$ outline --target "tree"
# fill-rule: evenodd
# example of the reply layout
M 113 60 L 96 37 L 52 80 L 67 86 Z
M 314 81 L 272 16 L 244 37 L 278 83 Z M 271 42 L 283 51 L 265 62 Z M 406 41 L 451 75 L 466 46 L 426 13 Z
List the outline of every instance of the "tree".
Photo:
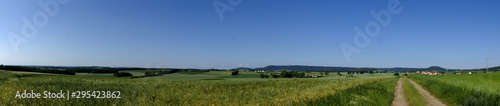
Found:
M 327 75 L 329 74 L 329 71 L 325 71 L 324 74 Z
M 234 75 L 238 75 L 239 73 L 239 71 L 238 70 L 234 70 L 232 73 L 233 77 Z
M 322 72 L 320 72 L 320 75 L 323 76 L 325 74 Z
M 300 78 L 300 74 L 297 72 L 291 72 L 292 76 L 292 77 L 299 78 Z
M 300 74 L 300 78 L 304 78 L 306 76 L 305 73 L 306 72 L 301 72 Z
M 395 73 L 394 76 L 399 76 L 399 73 Z
M 260 73 L 260 77 L 263 79 L 265 76 L 263 73 Z
M 337 75 L 341 76 L 343 75 L 339 72 L 341 71 L 337 71 Z
M 274 78 L 279 78 L 279 75 L 275 74 L 276 73 L 271 73 L 271 76 Z

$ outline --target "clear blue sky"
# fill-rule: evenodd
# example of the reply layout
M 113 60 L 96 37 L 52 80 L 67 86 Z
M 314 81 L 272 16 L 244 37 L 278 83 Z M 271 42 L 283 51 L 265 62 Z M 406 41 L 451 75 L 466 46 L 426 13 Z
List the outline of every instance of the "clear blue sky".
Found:
M 500 66 L 500 0 L 399 0 L 402 11 L 398 14 L 392 14 L 390 23 L 386 27 L 382 27 L 378 36 L 368 38 L 372 41 L 358 54 L 351 55 L 351 62 L 347 61 L 339 46 L 343 42 L 354 46 L 354 27 L 359 26 L 363 31 L 366 23 L 375 20 L 370 11 L 387 10 L 388 0 L 244 0 L 240 4 L 232 5 L 225 0 L 218 0 L 234 9 L 223 14 L 224 20 L 220 19 L 213 5 L 214 0 L 149 0 L 145 1 L 127 0 L 73 0 L 64 4 L 59 4 L 59 11 L 53 16 L 48 15 L 36 0 L 11 0 L 0 3 L 0 64 L 21 65 L 89 66 L 142 67 L 199 68 L 208 68 L 263 67 L 269 65 L 301 65 L 363 67 L 428 67 L 434 65 L 445 67 L 464 69 L 486 67 L 486 57 L 489 61 L 490 66 Z M 47 21 L 34 27 L 39 30 L 31 39 L 22 35 L 23 24 L 22 17 L 26 17 L 30 22 L 37 12 L 45 13 Z M 14 48 L 8 35 L 10 32 L 27 41 Z M 37 21 L 44 22 L 41 17 Z

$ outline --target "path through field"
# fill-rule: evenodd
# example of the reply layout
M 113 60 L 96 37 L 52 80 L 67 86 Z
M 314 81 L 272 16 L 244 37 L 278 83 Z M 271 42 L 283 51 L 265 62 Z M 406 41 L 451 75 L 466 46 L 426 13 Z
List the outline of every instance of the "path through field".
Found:
M 429 104 L 433 106 L 446 106 L 445 104 L 440 101 L 436 97 L 432 96 L 429 92 L 424 89 L 419 85 L 413 81 L 409 79 L 407 79 L 409 82 L 413 84 L 413 85 L 420 93 L 428 103 Z M 401 79 L 400 80 L 401 82 Z M 399 85 L 399 82 L 398 83 Z
M 401 77 L 396 84 L 395 92 L 395 96 L 393 102 L 392 100 L 392 105 L 395 106 L 408 106 L 409 104 L 406 97 L 405 92 L 403 85 L 403 81 Z

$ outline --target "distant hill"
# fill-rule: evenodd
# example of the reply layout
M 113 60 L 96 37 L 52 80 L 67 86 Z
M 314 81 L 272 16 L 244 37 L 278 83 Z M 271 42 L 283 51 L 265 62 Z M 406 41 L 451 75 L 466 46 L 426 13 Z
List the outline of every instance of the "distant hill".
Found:
M 446 71 L 446 69 L 438 66 L 432 66 L 428 68 L 405 68 L 401 67 L 389 68 L 368 68 L 344 67 L 338 67 L 318 66 L 312 66 L 294 65 L 271 65 L 264 67 L 260 68 L 256 68 L 253 70 L 268 70 L 268 71 L 272 70 L 276 71 L 277 70 L 281 70 L 300 71 L 365 71 L 380 70 L 396 72 L 418 71 Z M 449 72 L 455 71 L 457 69 L 448 69 Z
M 389 68 L 385 68 L 353 67 L 343 67 L 321 66 L 315 66 L 295 65 L 269 65 L 269 66 L 258 68 L 252 68 L 242 67 L 231 69 L 242 70 L 257 70 L 278 71 L 282 70 L 299 71 L 352 71 L 364 71 L 381 70 L 393 72 L 397 72 L 418 71 L 446 71 L 446 69 L 438 66 L 431 66 L 427 68 L 409 68 L 401 67 Z M 27 67 L 31 67 L 43 69 L 66 70 L 72 70 L 76 72 L 85 72 L 108 73 L 114 73 L 118 71 L 125 70 L 170 70 L 175 68 L 149 68 L 127 67 L 113 67 L 91 66 L 28 66 L 24 65 Z M 490 71 L 500 71 L 500 66 L 492 67 L 488 69 Z M 482 69 L 478 69 L 462 70 L 463 71 L 477 71 L 486 70 L 485 68 L 480 68 Z M 449 72 L 459 71 L 456 69 L 448 69 L 448 73 Z
M 293 65 L 284 65 L 280 66 L 276 65 L 271 65 L 269 66 L 268 66 L 260 68 L 255 68 L 255 70 L 282 70 L 299 71 L 361 71 L 361 70 L 365 71 L 378 70 L 375 68 L 363 68 L 345 67 L 335 67 L 317 66 L 311 66 Z

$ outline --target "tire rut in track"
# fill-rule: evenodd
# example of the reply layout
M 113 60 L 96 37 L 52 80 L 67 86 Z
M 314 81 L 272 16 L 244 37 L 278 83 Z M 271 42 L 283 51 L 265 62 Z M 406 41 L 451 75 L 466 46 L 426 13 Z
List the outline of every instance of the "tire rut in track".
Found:
M 409 106 L 409 103 L 407 98 L 406 97 L 405 91 L 403 85 L 403 81 L 401 77 L 396 84 L 394 100 L 392 102 L 392 106 Z
M 419 85 L 413 81 L 409 79 L 407 79 L 420 93 L 428 103 L 429 105 L 436 106 L 445 106 L 447 105 L 442 102 L 437 98 L 432 95 L 426 90 Z

